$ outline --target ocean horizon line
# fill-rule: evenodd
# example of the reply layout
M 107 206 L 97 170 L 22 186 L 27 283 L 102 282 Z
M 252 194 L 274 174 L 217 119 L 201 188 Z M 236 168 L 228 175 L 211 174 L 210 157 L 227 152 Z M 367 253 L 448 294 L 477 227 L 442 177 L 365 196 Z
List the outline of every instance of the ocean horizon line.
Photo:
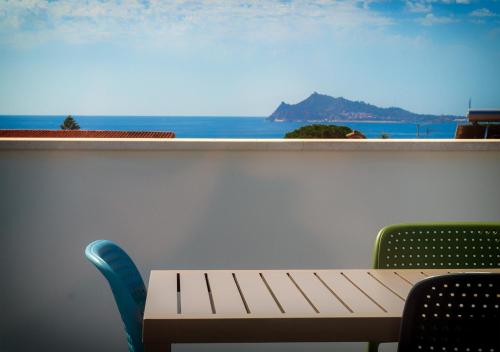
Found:
M 165 118 L 163 117 L 184 118 L 199 118 L 201 117 L 218 118 L 266 118 L 269 116 L 247 115 L 155 115 L 136 115 L 130 114 L 122 115 L 114 114 L 110 115 L 104 114 L 91 114 L 93 115 L 85 114 L 0 114 L 0 118 L 3 117 L 65 117 L 69 115 L 76 117 L 115 117 L 119 118 L 124 117 L 158 117 Z
M 268 119 L 268 116 L 235 115 L 97 115 L 59 114 L 0 114 L 0 118 L 4 117 L 13 118 L 24 118 L 28 117 L 33 118 L 46 118 L 50 117 L 59 118 L 63 118 L 70 115 L 74 117 L 93 118 L 171 118 L 231 118 Z M 380 124 L 404 124 L 425 125 L 440 124 L 435 122 L 415 122 L 386 120 L 330 120 L 326 121 L 310 120 L 295 121 L 291 120 L 286 120 L 284 121 L 269 121 L 274 123 L 283 124 L 303 123 L 314 124 L 355 123 Z M 467 119 L 457 119 L 448 123 L 457 123 L 465 121 Z

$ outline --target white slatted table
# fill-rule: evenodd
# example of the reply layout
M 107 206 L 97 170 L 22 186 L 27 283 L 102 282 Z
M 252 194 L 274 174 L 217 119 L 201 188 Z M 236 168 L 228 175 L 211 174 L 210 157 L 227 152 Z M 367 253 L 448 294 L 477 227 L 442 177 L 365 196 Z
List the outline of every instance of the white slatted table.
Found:
M 365 341 L 391 342 L 398 340 L 400 322 L 406 297 L 413 284 L 429 276 L 454 272 L 477 271 L 500 272 L 500 269 L 461 270 L 363 270 L 188 270 L 184 271 L 156 270 L 151 272 L 144 316 L 143 337 L 146 352 L 169 351 L 172 343 L 251 342 Z

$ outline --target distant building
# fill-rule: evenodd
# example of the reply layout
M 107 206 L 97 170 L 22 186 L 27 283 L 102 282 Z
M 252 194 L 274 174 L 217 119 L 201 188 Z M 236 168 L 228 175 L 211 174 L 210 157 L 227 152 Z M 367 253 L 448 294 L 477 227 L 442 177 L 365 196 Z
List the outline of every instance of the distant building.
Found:
M 366 139 L 367 137 L 359 131 L 355 130 L 353 132 L 346 134 L 346 138 L 349 139 Z
M 125 131 L 103 130 L 32 130 L 0 129 L 0 138 L 105 138 L 143 138 L 164 139 L 175 138 L 175 132 L 148 131 Z
M 455 137 L 457 139 L 495 139 L 500 138 L 500 110 L 473 110 L 469 109 L 467 117 L 470 124 L 466 125 L 458 125 L 456 130 Z

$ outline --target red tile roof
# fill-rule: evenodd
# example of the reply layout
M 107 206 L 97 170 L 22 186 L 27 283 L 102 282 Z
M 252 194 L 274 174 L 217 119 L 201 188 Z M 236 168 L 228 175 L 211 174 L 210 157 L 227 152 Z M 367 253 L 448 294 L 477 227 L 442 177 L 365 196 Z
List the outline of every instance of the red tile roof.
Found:
M 4 130 L 0 129 L 0 138 L 162 138 L 160 139 L 169 138 L 175 138 L 175 132 L 144 131 L 124 131 L 102 130 L 13 130 Z

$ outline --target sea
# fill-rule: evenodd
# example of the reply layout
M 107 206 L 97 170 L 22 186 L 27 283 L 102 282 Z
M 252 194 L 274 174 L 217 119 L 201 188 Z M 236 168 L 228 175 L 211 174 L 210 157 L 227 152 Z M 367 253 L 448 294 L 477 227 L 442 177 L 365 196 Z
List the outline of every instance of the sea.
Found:
M 283 138 L 286 133 L 305 125 L 313 124 L 309 122 L 272 122 L 263 117 L 221 116 L 84 116 L 72 115 L 82 129 L 97 130 L 152 131 L 170 131 L 175 132 L 177 138 L 254 138 L 258 139 L 273 138 Z M 337 122 L 330 124 L 343 125 L 361 132 L 369 138 L 380 138 L 384 135 L 392 139 L 413 138 L 432 139 L 453 138 L 458 122 L 427 124 L 372 122 Z M 60 115 L 49 116 L 45 115 L 0 115 L 0 129 L 58 129 L 66 116 Z

